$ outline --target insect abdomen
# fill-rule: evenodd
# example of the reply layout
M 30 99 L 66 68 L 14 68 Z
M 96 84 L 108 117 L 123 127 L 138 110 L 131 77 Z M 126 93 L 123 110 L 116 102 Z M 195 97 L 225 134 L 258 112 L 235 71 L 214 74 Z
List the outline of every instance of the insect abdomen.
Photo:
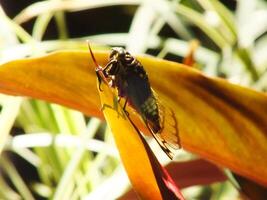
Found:
M 139 113 L 150 130 L 154 133 L 159 133 L 161 130 L 159 111 L 156 98 L 155 98 L 151 89 L 147 74 L 146 73 L 143 67 L 140 62 L 135 59 L 135 63 L 130 66 L 127 65 L 127 75 L 126 79 L 128 87 L 127 86 L 126 92 L 128 96 L 129 100 L 129 101 L 132 105 Z
M 160 120 L 159 111 L 156 98 L 152 95 L 141 105 L 141 114 L 144 120 L 148 126 L 153 132 L 154 133 L 158 133 L 161 131 L 161 127 Z

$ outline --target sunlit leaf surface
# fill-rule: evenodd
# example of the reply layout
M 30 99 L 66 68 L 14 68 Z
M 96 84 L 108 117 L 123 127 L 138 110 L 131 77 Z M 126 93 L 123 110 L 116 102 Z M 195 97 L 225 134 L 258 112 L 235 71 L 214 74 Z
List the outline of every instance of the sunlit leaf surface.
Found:
M 173 109 L 178 122 L 182 146 L 186 149 L 196 153 L 220 165 L 227 167 L 240 174 L 250 178 L 262 184 L 267 185 L 267 161 L 266 157 L 267 153 L 267 98 L 265 94 L 235 85 L 229 83 L 223 80 L 209 78 L 194 70 L 176 63 L 143 56 L 138 58 L 144 66 L 148 73 L 152 86 L 159 96 L 167 105 Z M 16 95 L 29 96 L 46 100 L 62 104 L 79 110 L 89 115 L 102 116 L 100 109 L 100 103 L 97 91 L 94 68 L 88 52 L 73 52 L 59 52 L 40 58 L 15 61 L 2 65 L 0 69 L 0 91 L 4 93 Z M 108 52 L 94 52 L 99 63 L 103 65 L 107 62 Z M 137 125 L 140 129 L 145 130 L 143 126 Z
M 154 199 L 152 200 L 161 199 L 178 199 L 182 200 L 183 198 L 180 194 L 174 183 L 167 174 L 165 170 L 162 168 L 145 141 L 142 137 L 141 133 L 138 132 L 130 120 L 122 109 L 122 106 L 118 104 L 117 95 L 106 85 L 102 83 L 101 89 L 104 91 L 99 92 L 101 100 L 102 108 L 106 119 L 110 127 L 114 137 L 117 146 L 119 150 L 122 161 L 135 190 L 139 194 L 142 199 Z

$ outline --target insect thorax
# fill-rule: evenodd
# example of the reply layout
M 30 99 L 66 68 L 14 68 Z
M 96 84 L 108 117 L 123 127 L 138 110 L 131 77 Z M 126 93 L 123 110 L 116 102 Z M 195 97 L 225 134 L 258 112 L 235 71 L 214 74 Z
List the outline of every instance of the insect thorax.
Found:
M 111 53 L 109 62 L 113 63 L 107 68 L 106 73 L 109 76 L 113 76 L 115 80 L 114 81 L 116 82 L 125 80 L 131 76 L 137 76 L 146 81 L 148 81 L 148 78 L 146 73 L 141 63 L 134 57 L 128 52 L 122 48 L 114 48 Z

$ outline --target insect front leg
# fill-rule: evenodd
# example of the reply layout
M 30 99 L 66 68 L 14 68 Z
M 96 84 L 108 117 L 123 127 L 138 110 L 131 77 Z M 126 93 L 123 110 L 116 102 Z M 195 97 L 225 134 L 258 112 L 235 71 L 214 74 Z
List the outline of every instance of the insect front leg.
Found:
M 111 65 L 115 65 L 113 64 L 117 63 L 117 60 L 110 60 L 102 69 L 103 73 L 106 74 L 106 70 L 110 68 L 107 68 Z
M 111 64 L 112 66 L 115 62 L 116 64 L 116 60 L 112 60 L 106 64 L 103 68 L 101 66 L 97 66 L 95 69 L 97 76 L 99 84 L 99 90 L 102 91 L 104 91 L 101 88 L 101 86 L 102 80 L 110 86 L 113 87 L 113 85 L 114 85 L 112 80 L 109 82 L 107 79 L 108 76 L 106 71 Z M 111 79 L 114 79 L 112 76 Z
M 125 104 L 124 102 L 123 110 L 128 117 L 129 115 L 128 111 L 126 111 L 126 106 L 128 102 L 128 98 L 126 96 Z
M 102 92 L 103 90 L 101 88 L 102 78 L 105 78 L 105 76 L 104 76 L 102 68 L 96 68 L 96 71 L 95 69 L 98 81 L 98 86 L 100 91 Z

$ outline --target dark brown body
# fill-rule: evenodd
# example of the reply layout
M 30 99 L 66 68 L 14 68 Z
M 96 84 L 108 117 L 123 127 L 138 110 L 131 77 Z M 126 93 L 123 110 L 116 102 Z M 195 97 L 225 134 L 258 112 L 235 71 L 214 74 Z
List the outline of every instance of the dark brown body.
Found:
M 179 131 L 177 121 L 174 112 L 169 108 L 164 106 L 158 102 L 154 95 L 155 95 L 151 88 L 147 75 L 141 63 L 122 48 L 113 48 L 110 57 L 109 61 L 106 66 L 102 67 L 98 65 L 88 42 L 88 45 L 91 55 L 96 67 L 95 69 L 99 82 L 99 89 L 101 92 L 101 82 L 103 81 L 111 87 L 118 89 L 119 101 L 121 97 L 126 99 L 123 109 L 125 110 L 127 102 L 139 113 L 154 138 L 169 158 L 172 159 L 174 155 L 170 149 L 179 149 L 180 147 Z M 160 106 L 160 112 L 158 111 Z
M 155 97 L 149 83 L 148 77 L 141 63 L 132 56 L 126 51 L 122 48 L 113 48 L 111 53 L 109 62 L 104 70 L 105 76 L 111 79 L 111 86 L 118 88 L 119 97 L 124 97 L 128 102 L 142 117 L 142 118 L 150 130 L 154 133 L 159 133 L 161 130 L 161 122 L 159 114 L 159 108 Z

